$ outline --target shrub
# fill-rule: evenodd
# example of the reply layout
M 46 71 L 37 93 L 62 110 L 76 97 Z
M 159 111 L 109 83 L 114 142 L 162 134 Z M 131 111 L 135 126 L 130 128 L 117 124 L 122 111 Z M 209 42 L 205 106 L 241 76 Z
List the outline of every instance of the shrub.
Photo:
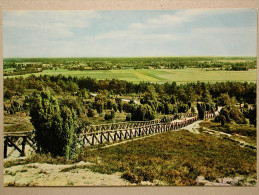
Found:
M 153 169 L 146 167 L 140 167 L 142 168 L 137 168 L 136 173 L 137 171 L 137 176 L 138 174 L 139 178 L 143 179 L 143 181 L 149 181 L 153 182 L 153 181 L 155 177 L 155 171 Z
M 104 103 L 100 100 L 99 100 L 95 102 L 94 105 L 95 108 L 99 114 L 103 112 L 104 107 Z
M 132 183 L 140 183 L 140 181 L 137 175 L 136 175 L 129 170 L 128 170 L 124 172 L 121 177 L 127 180 Z
M 257 118 L 256 120 L 257 116 L 256 109 L 256 105 L 254 105 L 254 107 L 250 109 L 249 110 L 249 119 L 250 123 L 254 125 L 256 128 L 256 124 Z
M 109 113 L 106 113 L 104 118 L 106 119 L 104 120 L 109 120 L 114 118 L 115 116 L 115 112 L 113 110 Z
M 198 115 L 201 120 L 203 120 L 205 116 L 205 111 L 206 107 L 205 104 L 197 103 L 197 105 Z
M 189 107 L 187 104 L 179 104 L 178 107 L 178 112 L 185 113 L 188 111 Z
M 171 122 L 171 120 L 168 116 L 164 116 L 161 120 L 162 123 L 167 123 Z
M 227 93 L 225 93 L 221 94 L 218 98 L 219 105 L 225 106 L 223 105 L 230 105 L 232 103 L 231 100 L 231 99 Z
M 191 113 L 194 114 L 195 114 L 196 111 L 194 107 L 191 107 Z
M 137 121 L 141 121 L 152 120 L 155 118 L 155 113 L 153 109 L 152 109 L 150 105 L 144 104 L 145 105 L 140 105 L 136 107 L 133 108 L 131 114 L 131 120 Z
M 4 99 L 10 99 L 16 94 L 11 90 L 8 89 L 4 91 Z
M 229 114 L 230 118 L 234 120 L 235 122 L 239 124 L 244 123 L 245 123 L 245 119 L 243 114 L 237 107 L 233 106 L 231 106 L 229 110 Z
M 131 121 L 131 114 L 130 113 L 126 115 L 126 121 Z
M 82 101 L 78 100 L 77 101 L 73 99 L 67 98 L 64 99 L 59 102 L 60 106 L 65 106 L 69 107 L 69 108 L 74 110 L 77 114 L 77 115 L 81 115 L 84 111 L 84 110 L 83 106 Z
M 93 109 L 88 109 L 88 111 L 87 116 L 90 117 L 94 117 L 96 113 L 97 112 Z

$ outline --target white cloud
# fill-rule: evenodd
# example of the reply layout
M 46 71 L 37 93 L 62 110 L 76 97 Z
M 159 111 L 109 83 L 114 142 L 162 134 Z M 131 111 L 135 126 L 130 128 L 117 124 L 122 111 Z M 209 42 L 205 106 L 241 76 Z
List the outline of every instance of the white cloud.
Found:
M 149 32 L 151 33 L 145 33 L 135 30 L 125 30 L 123 31 L 112 31 L 105 33 L 100 33 L 94 36 L 89 36 L 88 34 L 85 38 L 85 40 L 94 40 L 99 41 L 104 40 L 108 41 L 109 40 L 118 41 L 118 40 L 122 41 L 125 40 L 129 40 L 134 42 L 145 41 L 157 41 L 161 42 L 166 41 L 171 41 L 178 40 L 184 38 L 182 35 L 169 33 L 162 33 L 164 32 L 159 33 L 155 33 Z
M 24 27 L 28 27 L 32 26 L 33 27 L 37 26 L 38 27 L 47 25 L 51 25 L 55 24 L 60 27 L 74 27 L 79 28 L 86 27 L 88 26 L 91 19 L 99 17 L 99 15 L 97 11 L 91 11 L 87 10 L 89 11 L 5 11 L 4 14 L 5 15 L 3 23 L 6 27 L 15 27 L 19 26 Z
M 234 34 L 244 35 L 242 34 L 256 34 L 256 26 L 252 27 L 203 27 L 195 28 L 193 31 L 193 32 L 198 33 L 209 33 L 216 34 L 220 33 L 229 34 L 235 35 Z
M 21 31 L 27 31 L 29 35 L 26 37 L 56 38 L 60 38 L 73 37 L 73 29 L 80 28 L 85 28 L 89 26 L 91 20 L 100 16 L 96 11 L 37 11 L 8 11 L 4 13 L 4 18 L 3 23 L 4 29 L 10 29 L 8 30 L 15 29 Z
M 121 30 L 123 31 L 111 31 L 103 33 L 100 33 L 94 36 L 93 38 L 96 40 L 113 39 L 120 39 L 131 38 L 129 39 L 135 38 L 137 34 L 136 34 L 137 32 L 130 30 L 123 30 L 125 31 Z M 87 38 L 89 37 L 87 36 L 86 36 Z
M 214 16 L 214 15 L 218 16 L 221 15 L 234 13 L 235 14 L 245 12 L 249 12 L 252 10 L 250 9 L 190 9 L 188 10 L 180 10 L 173 14 L 163 14 L 155 18 L 151 18 L 146 21 L 147 22 L 139 23 L 134 23 L 129 25 L 129 29 L 144 30 L 144 29 L 165 28 L 169 28 L 174 27 L 178 25 L 184 25 L 187 23 L 189 23 L 201 18 L 202 17 Z
M 3 22 L 4 38 L 4 56 L 50 56 L 54 57 L 61 56 L 116 56 L 183 55 L 250 55 L 254 53 L 255 49 L 256 35 L 256 27 L 247 26 L 229 27 L 224 23 L 216 26 L 198 23 L 204 18 L 210 16 L 216 17 L 221 14 L 235 13 L 248 11 L 248 9 L 237 10 L 233 9 L 229 10 L 198 10 L 181 10 L 175 11 L 170 14 L 162 14 L 155 17 L 150 17 L 143 21 L 143 19 L 127 19 L 134 22 L 121 23 L 109 19 L 110 15 L 106 15 L 107 12 L 93 11 L 17 11 L 4 12 Z M 93 19 L 97 19 L 98 25 L 93 24 Z M 113 13 L 113 17 L 122 16 Z M 105 22 L 113 21 L 112 25 Z M 188 24 L 200 24 L 198 26 Z M 108 20 L 103 20 L 106 16 Z

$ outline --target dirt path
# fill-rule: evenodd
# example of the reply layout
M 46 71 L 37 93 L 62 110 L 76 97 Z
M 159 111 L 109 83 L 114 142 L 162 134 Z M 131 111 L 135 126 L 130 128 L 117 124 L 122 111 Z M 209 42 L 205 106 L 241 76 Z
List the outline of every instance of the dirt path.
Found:
M 249 143 L 244 141 L 245 140 L 241 140 L 238 138 L 244 138 L 247 136 L 244 136 L 236 134 L 234 135 L 219 131 L 217 131 L 204 127 L 203 128 L 203 132 L 206 133 L 214 135 L 218 137 L 224 137 L 228 138 L 228 139 L 236 142 L 240 144 L 239 145 L 243 147 L 243 146 L 247 146 L 253 149 L 256 149 L 256 146 L 254 146 Z
M 242 139 L 242 138 L 246 138 L 246 136 L 244 136 L 236 134 L 234 135 L 219 131 L 217 131 L 204 127 L 202 132 L 217 136 L 218 137 L 224 137 L 230 140 L 237 142 L 242 147 L 246 146 L 252 148 L 252 149 L 256 149 L 257 148 L 256 145 L 253 145 L 243 140 Z M 192 133 L 199 134 L 200 134 L 199 127 L 200 122 L 202 122 L 202 120 L 199 120 L 183 128 L 186 130 L 187 130 Z
M 44 163 L 33 163 L 22 165 L 13 166 L 8 168 L 4 168 L 4 186 L 133 186 L 137 185 L 126 180 L 121 177 L 122 173 L 118 172 L 110 175 L 91 171 L 88 166 L 94 165 L 93 163 L 81 161 L 81 162 L 73 164 L 59 165 L 55 165 Z M 146 181 L 142 181 L 139 185 L 146 186 L 165 185 L 167 184 L 159 180 L 155 180 L 152 182 Z
M 193 123 L 183 128 L 186 130 L 187 130 L 192 133 L 199 134 L 200 134 L 199 130 L 198 130 L 200 122 L 202 122 L 202 120 L 197 120 L 199 121 L 196 121 Z

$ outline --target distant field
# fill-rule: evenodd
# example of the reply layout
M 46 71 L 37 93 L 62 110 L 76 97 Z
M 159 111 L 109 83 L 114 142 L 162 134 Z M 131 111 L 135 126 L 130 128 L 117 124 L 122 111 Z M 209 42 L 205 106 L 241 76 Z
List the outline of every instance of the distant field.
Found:
M 174 81 L 179 83 L 184 82 L 191 82 L 202 81 L 206 82 L 211 81 L 209 82 L 226 81 L 243 81 L 256 82 L 256 70 L 242 71 L 206 71 L 205 69 L 195 68 L 187 68 L 185 69 L 141 69 L 133 70 L 135 69 L 113 70 L 86 70 L 70 71 L 65 69 L 51 70 L 46 70 L 42 73 L 37 73 L 36 75 L 44 74 L 53 75 L 58 75 L 60 74 L 70 76 L 76 76 L 80 77 L 84 76 L 87 77 L 87 76 L 98 79 L 117 79 L 130 81 L 135 82 L 145 81 L 157 83 L 171 82 Z

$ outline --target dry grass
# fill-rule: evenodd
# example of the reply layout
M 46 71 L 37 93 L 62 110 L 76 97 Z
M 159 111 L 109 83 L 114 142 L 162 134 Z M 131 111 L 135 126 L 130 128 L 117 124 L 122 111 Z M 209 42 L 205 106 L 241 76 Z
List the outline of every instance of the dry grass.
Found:
M 30 121 L 30 117 L 28 116 L 23 112 L 18 112 L 13 115 L 9 115 L 5 113 L 4 118 L 4 132 L 9 132 L 26 131 L 30 131 L 34 130 L 34 128 Z
M 212 129 L 216 131 L 221 132 L 227 133 L 232 135 L 238 139 L 242 140 L 256 146 L 256 127 L 252 126 L 254 125 L 243 124 L 239 124 L 231 123 L 224 125 L 226 126 L 221 126 L 221 124 L 219 123 L 214 122 L 210 121 L 204 121 L 200 123 L 201 130 L 201 132 L 203 127 L 210 129 Z
M 203 134 L 196 135 L 185 131 L 173 132 L 163 133 L 154 137 L 136 141 L 116 146 L 95 151 L 86 151 L 84 155 L 84 159 L 97 164 L 88 168 L 93 171 L 110 174 L 116 172 L 124 172 L 122 177 L 132 182 L 139 183 L 142 181 L 147 181 L 160 180 L 171 185 L 197 185 L 195 179 L 200 175 L 205 176 L 205 179 L 212 181 L 220 177 L 242 175 L 256 177 L 256 152 L 248 148 L 243 148 L 234 142 L 227 140 L 218 138 L 214 136 Z

